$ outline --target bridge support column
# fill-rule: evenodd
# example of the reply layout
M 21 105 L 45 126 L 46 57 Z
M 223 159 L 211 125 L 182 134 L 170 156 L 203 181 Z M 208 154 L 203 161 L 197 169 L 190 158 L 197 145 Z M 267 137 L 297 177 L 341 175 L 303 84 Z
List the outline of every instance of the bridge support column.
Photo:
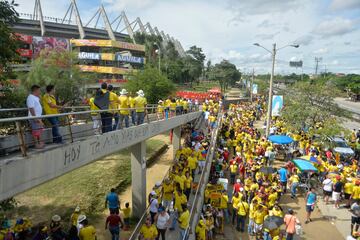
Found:
M 178 149 L 179 151 L 179 149 L 181 145 L 181 126 L 179 126 L 173 129 L 173 137 L 172 141 L 173 147 L 173 152 L 174 158 Z
M 141 142 L 136 144 L 130 147 L 131 157 L 131 162 L 132 184 L 132 208 L 134 217 L 141 218 L 146 209 L 147 196 L 146 195 L 146 145 L 145 140 Z

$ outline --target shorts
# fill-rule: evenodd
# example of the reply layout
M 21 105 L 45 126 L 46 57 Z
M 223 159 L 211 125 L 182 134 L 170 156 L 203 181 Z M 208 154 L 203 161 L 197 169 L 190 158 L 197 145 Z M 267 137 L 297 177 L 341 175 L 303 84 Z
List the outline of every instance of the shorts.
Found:
M 360 226 L 360 217 L 356 217 L 352 216 L 351 219 L 351 224 L 359 224 Z
M 336 192 L 333 191 L 332 194 L 332 200 L 335 201 L 339 201 L 340 199 L 340 194 L 342 193 Z
M 344 194 L 344 198 L 347 200 L 349 200 L 351 196 L 351 194 L 345 193 Z
M 32 132 L 32 136 L 35 137 L 39 138 L 41 135 L 43 131 L 43 126 L 42 126 L 35 120 L 29 120 L 31 126 Z
M 306 212 L 313 212 L 314 210 L 314 205 L 306 205 Z
M 332 196 L 332 191 L 328 191 L 324 190 L 323 191 L 324 196 L 330 196 L 328 197 Z
M 199 167 L 204 168 L 205 166 L 205 161 L 203 160 L 199 161 L 198 162 Z

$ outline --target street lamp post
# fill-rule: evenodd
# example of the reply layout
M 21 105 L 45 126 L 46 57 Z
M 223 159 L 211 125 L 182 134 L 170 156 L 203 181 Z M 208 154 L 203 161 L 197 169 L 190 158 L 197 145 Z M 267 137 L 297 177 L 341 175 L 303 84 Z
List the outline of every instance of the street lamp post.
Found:
M 258 43 L 254 43 L 254 45 L 262 48 L 269 52 L 272 56 L 272 69 L 271 73 L 269 86 L 268 103 L 267 116 L 266 127 L 266 131 L 265 133 L 266 137 L 269 137 L 270 130 L 270 126 L 272 115 L 272 100 L 273 84 L 274 72 L 276 56 L 276 53 L 280 50 L 286 47 L 290 47 L 289 46 L 297 48 L 300 46 L 296 44 L 287 45 L 283 47 L 276 49 L 276 43 L 273 44 L 273 48 L 272 51 L 269 50 Z
M 153 45 L 157 47 L 156 52 L 158 56 L 158 69 L 160 74 L 161 72 L 161 49 L 157 43 L 153 43 L 155 44 Z

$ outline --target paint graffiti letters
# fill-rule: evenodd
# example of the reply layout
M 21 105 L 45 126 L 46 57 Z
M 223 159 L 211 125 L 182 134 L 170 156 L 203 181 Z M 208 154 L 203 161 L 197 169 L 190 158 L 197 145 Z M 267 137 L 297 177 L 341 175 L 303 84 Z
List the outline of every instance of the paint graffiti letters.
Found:
M 80 156 L 81 149 L 81 145 L 80 144 L 76 146 L 70 146 L 69 148 L 65 149 L 64 154 L 64 167 L 72 162 L 79 160 Z

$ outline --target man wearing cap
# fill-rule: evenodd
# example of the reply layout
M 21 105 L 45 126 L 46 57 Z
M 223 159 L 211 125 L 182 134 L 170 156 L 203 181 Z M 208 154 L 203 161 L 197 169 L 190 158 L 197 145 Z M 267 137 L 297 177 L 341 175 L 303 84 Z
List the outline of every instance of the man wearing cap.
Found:
M 120 93 L 119 100 L 120 104 L 119 105 L 120 111 L 119 122 L 119 126 L 117 126 L 118 129 L 122 129 L 122 125 L 124 120 L 125 120 L 125 127 L 128 128 L 129 126 L 129 115 L 130 113 L 128 108 L 130 107 L 130 103 L 129 98 L 127 95 L 128 93 L 126 89 L 122 89 Z
M 53 240 L 62 240 L 66 238 L 66 234 L 65 233 L 62 229 L 61 222 L 61 217 L 58 215 L 54 215 L 51 220 L 52 220 L 50 226 L 50 235 Z
M 143 90 L 139 90 L 137 93 L 138 95 L 135 99 L 136 117 L 137 119 L 136 124 L 139 125 L 144 123 L 145 113 L 146 110 L 145 110 L 147 103 L 147 101 L 145 97 L 144 98 L 144 94 Z
M 158 211 L 159 203 L 158 205 L 157 195 L 155 191 L 152 191 L 151 193 L 151 197 L 149 203 L 150 201 L 150 206 L 149 208 L 151 217 L 152 225 L 155 221 L 155 215 L 156 215 Z

